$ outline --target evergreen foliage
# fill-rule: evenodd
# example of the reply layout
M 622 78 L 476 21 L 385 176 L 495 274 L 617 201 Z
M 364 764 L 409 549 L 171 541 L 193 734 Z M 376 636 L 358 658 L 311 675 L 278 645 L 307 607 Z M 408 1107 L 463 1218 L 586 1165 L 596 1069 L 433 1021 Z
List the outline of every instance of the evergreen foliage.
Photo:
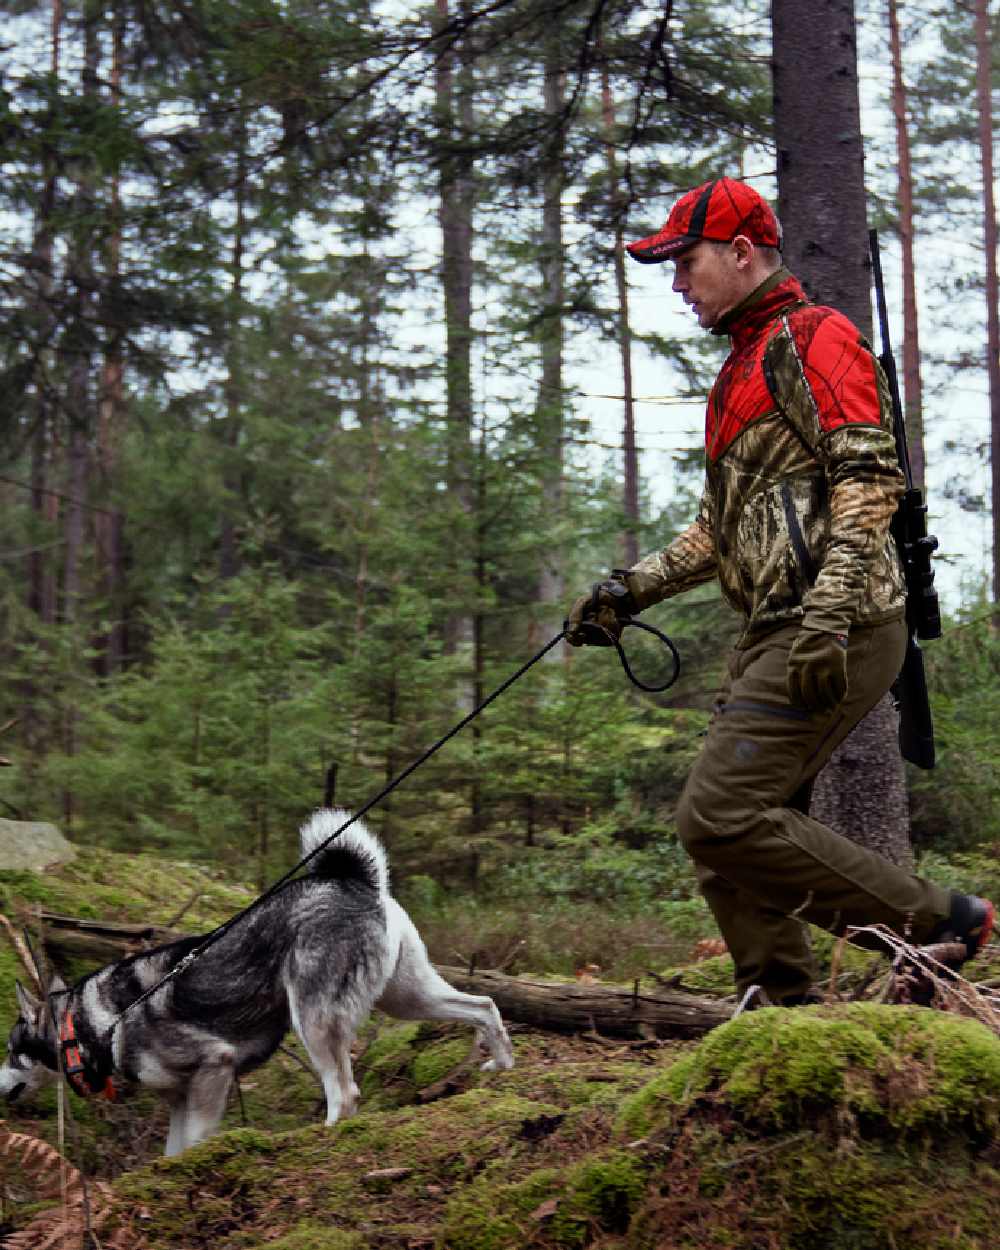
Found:
M 0 106 L 4 267 L 0 273 L 0 497 L 5 519 L 0 564 L 0 724 L 17 719 L 4 738 L 0 800 L 7 815 L 56 819 L 76 837 L 118 848 L 152 847 L 223 862 L 264 881 L 294 860 L 296 823 L 321 800 L 326 769 L 337 766 L 338 801 L 356 810 L 551 637 L 566 606 L 539 598 L 541 574 L 552 563 L 574 591 L 613 565 L 623 525 L 620 456 L 597 459 L 585 401 L 568 380 L 571 367 L 619 330 L 607 277 L 615 228 L 642 233 L 673 191 L 767 148 L 766 6 L 534 0 L 389 14 L 379 3 L 252 0 L 190 6 L 75 1 L 54 30 L 49 4 L 6 5 L 17 38 L 5 48 Z M 390 844 L 397 871 L 458 883 L 508 871 L 523 849 L 557 848 L 567 896 L 591 859 L 621 866 L 632 852 L 671 859 L 670 812 L 711 700 L 732 621 L 713 590 L 649 614 L 679 642 L 683 680 L 663 697 L 636 696 L 609 653 L 553 653 L 370 816 Z M 467 426 L 455 431 L 440 238 L 441 195 L 459 172 L 472 226 Z M 639 334 L 687 395 L 702 393 L 719 346 Z M 641 483 L 643 549 L 668 540 L 693 510 L 691 463 L 679 453 L 672 506 L 658 511 Z M 943 660 L 942 727 L 959 742 L 975 707 L 964 659 Z M 968 804 L 948 805 L 961 844 L 996 822 L 994 793 L 968 776 Z M 562 209 L 561 286 L 542 217 L 555 177 Z M 666 657 L 635 630 L 626 638 L 639 674 L 657 676 Z M 438 73 L 451 66 L 452 112 L 443 118 Z M 981 776 L 990 756 L 962 749 L 953 756 Z M 922 797 L 922 828 L 933 825 L 933 788 Z M 602 75 L 614 101 L 610 125 L 601 108 Z M 564 380 L 551 392 L 556 350 Z

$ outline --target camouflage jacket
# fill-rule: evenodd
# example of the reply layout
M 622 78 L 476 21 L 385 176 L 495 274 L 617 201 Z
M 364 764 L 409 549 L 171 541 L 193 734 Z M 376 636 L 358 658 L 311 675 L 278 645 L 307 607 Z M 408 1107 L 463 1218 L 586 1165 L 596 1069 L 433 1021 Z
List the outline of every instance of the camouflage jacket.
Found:
M 891 403 L 884 374 L 857 328 L 838 311 L 809 303 L 797 279 L 782 268 L 726 317 L 722 330 L 731 336 L 731 351 L 710 393 L 706 416 L 706 481 L 698 514 L 693 524 L 660 552 L 645 556 L 626 577 L 637 606 L 644 607 L 718 576 L 725 599 L 747 619 L 738 646 L 746 646 L 771 629 L 801 620 L 818 629 L 846 633 L 853 624 L 872 624 L 904 615 L 905 590 L 899 557 L 887 530 L 904 488 L 892 431 Z

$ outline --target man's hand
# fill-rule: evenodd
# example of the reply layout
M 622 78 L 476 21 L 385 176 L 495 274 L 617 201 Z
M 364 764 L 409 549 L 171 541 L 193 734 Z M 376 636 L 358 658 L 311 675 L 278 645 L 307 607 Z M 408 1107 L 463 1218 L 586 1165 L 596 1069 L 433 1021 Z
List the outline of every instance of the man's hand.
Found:
M 609 646 L 619 638 L 624 621 L 636 611 L 624 572 L 616 570 L 611 579 L 593 585 L 591 592 L 575 600 L 564 626 L 567 640 L 573 646 L 589 645 Z
M 836 708 L 845 698 L 848 686 L 847 673 L 847 635 L 802 626 L 792 645 L 787 662 L 787 690 L 791 702 L 810 711 L 829 712 Z

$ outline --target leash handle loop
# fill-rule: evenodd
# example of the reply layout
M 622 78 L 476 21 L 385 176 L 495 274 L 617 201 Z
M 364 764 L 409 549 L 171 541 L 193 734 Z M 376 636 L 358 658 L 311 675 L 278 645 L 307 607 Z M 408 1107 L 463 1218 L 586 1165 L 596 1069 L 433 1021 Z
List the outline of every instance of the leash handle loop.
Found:
M 663 684 L 646 684 L 637 678 L 630 665 L 620 638 L 600 624 L 596 620 L 586 619 L 580 622 L 582 626 L 599 632 L 607 639 L 595 645 L 613 645 L 617 652 L 624 671 L 629 680 L 638 688 L 648 693 L 660 693 L 670 688 L 680 676 L 681 664 L 678 649 L 672 641 L 664 632 L 649 624 L 629 616 L 619 616 L 618 621 L 622 630 L 628 626 L 633 626 L 651 634 L 662 642 L 672 654 L 672 672 Z

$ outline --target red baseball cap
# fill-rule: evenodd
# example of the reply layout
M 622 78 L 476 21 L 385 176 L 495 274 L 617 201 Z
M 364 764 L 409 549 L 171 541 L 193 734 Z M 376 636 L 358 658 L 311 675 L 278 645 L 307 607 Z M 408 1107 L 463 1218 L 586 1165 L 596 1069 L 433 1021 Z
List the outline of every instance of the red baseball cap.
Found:
M 781 229 L 776 215 L 760 194 L 746 183 L 727 177 L 704 184 L 686 193 L 674 204 L 666 223 L 657 233 L 627 246 L 627 250 L 634 259 L 647 264 L 660 263 L 671 259 L 703 239 L 727 242 L 742 234 L 756 245 L 780 249 L 782 244 Z

